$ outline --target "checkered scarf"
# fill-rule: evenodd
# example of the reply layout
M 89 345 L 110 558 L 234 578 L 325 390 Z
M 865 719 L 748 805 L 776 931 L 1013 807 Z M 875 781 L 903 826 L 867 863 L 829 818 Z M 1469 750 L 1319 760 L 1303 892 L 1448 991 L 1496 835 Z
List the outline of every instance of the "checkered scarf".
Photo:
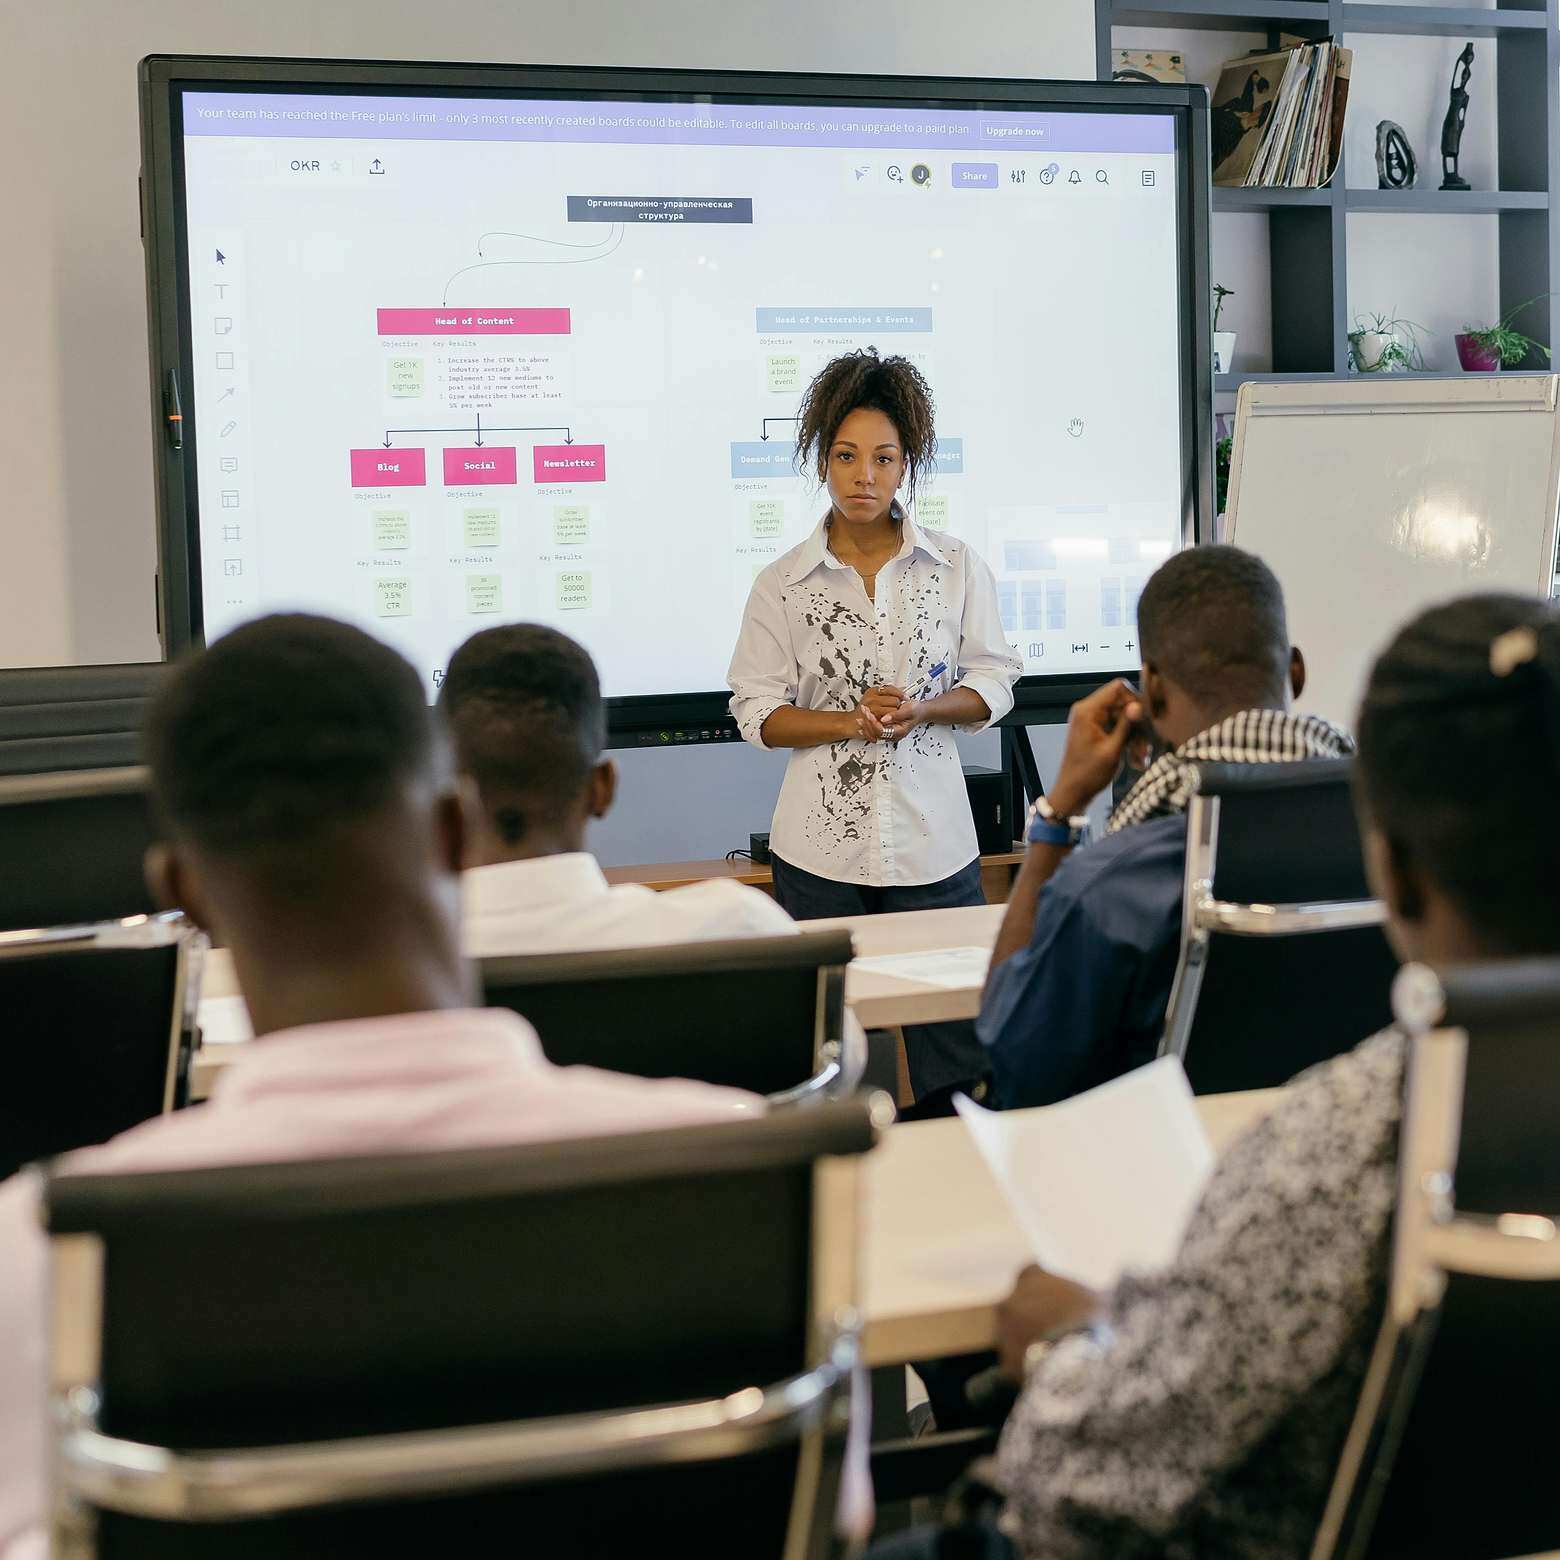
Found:
M 1184 812 L 1198 787 L 1197 761 L 1248 763 L 1281 762 L 1352 755 L 1356 749 L 1353 737 L 1320 717 L 1294 714 L 1272 709 L 1245 710 L 1196 735 L 1179 748 L 1158 758 L 1144 773 L 1112 813 L 1107 832 L 1113 833 L 1156 817 Z

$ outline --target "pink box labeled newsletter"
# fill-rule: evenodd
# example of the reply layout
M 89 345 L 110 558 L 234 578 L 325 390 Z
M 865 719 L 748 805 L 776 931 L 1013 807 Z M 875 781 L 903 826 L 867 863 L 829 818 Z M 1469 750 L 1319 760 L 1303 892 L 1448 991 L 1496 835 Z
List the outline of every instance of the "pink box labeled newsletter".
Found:
M 512 484 L 517 483 L 517 453 L 514 447 L 483 446 L 466 448 L 446 448 L 443 452 L 444 483 L 449 486 L 463 486 L 487 483 Z
M 369 488 L 424 485 L 426 481 L 426 453 L 420 448 L 403 449 L 377 447 L 350 450 L 352 486 Z
M 575 443 L 564 445 L 537 445 L 533 451 L 534 482 L 546 484 L 565 484 L 606 481 L 604 445 Z

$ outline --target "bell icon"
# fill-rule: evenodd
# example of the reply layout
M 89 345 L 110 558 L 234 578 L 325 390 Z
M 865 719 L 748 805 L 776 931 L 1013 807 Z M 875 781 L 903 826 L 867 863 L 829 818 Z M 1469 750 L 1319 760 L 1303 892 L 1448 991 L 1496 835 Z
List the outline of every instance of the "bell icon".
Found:
M 1073 170 L 1069 175 L 1068 180 L 1069 184 L 1078 184 L 1082 182 L 1080 174 L 1077 170 Z

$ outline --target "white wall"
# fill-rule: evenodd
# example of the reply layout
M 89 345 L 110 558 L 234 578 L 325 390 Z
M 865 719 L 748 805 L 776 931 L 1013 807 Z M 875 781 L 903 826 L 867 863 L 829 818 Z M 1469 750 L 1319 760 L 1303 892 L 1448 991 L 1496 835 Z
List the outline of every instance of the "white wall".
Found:
M 0 57 L 17 62 L 0 97 L 0 150 L 7 242 L 0 263 L 10 315 L 0 409 L 9 455 L 0 514 L 0 666 L 155 659 L 157 654 L 152 591 L 155 555 L 142 255 L 138 236 L 136 63 L 147 53 L 164 52 L 793 69 L 848 73 L 927 73 L 1093 77 L 1093 0 L 991 0 L 960 16 L 940 0 L 899 0 L 888 8 L 815 0 L 770 5 L 754 0 L 438 0 L 0 0 Z
M 0 58 L 19 62 L 0 97 L 0 199 L 10 240 L 0 251 L 0 276 L 11 304 L 0 396 L 5 482 L 0 494 L 0 666 L 157 659 L 152 592 L 155 552 L 142 255 L 138 236 L 136 63 L 157 52 L 787 69 L 827 72 L 998 75 L 1093 79 L 1093 0 L 991 0 L 960 13 L 941 0 L 898 0 L 887 8 L 804 0 L 769 6 L 756 0 L 438 0 L 0 0 Z M 594 842 L 609 863 L 719 856 L 768 826 L 782 767 L 774 757 L 736 748 L 700 752 L 623 752 L 623 799 Z M 967 763 L 997 764 L 997 737 L 963 741 Z M 1047 773 L 1054 743 L 1036 733 Z

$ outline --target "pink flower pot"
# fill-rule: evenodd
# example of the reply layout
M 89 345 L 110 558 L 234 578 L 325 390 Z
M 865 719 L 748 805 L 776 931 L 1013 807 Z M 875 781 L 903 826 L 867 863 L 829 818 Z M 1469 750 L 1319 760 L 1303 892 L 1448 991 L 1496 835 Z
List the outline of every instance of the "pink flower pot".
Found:
M 1496 353 L 1476 342 L 1470 334 L 1457 333 L 1454 338 L 1461 367 L 1467 372 L 1498 372 L 1502 366 Z

